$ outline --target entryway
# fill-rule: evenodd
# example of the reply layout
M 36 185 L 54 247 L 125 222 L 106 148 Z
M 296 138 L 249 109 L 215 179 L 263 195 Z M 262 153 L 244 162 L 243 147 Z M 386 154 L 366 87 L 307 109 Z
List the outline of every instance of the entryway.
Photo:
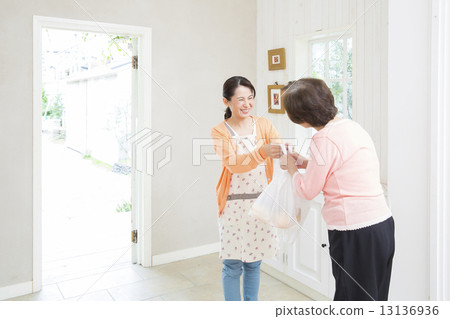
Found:
M 41 290 L 42 286 L 71 281 L 81 278 L 90 278 L 73 291 L 61 291 L 64 297 L 88 294 L 106 273 L 129 266 L 133 263 L 143 266 L 151 266 L 151 253 L 149 220 L 151 215 L 149 200 L 151 183 L 150 176 L 135 169 L 135 147 L 139 132 L 150 126 L 150 38 L 151 32 L 149 28 L 34 16 L 33 139 L 34 148 L 33 169 L 33 292 Z M 124 284 L 136 279 L 120 276 Z

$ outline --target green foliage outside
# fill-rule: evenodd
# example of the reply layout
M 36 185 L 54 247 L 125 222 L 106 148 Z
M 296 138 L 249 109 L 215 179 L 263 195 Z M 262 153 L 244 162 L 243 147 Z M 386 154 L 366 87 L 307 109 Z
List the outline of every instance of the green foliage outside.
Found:
M 116 208 L 116 212 L 120 213 L 121 212 L 130 212 L 132 209 L 132 205 L 129 201 L 125 201 L 121 204 L 118 204 Z
M 312 48 L 312 77 L 318 78 L 327 79 L 327 83 L 335 99 L 335 104 L 338 109 L 341 116 L 343 115 L 344 95 L 344 87 L 342 82 L 332 81 L 335 79 L 352 78 L 352 39 L 346 39 L 347 43 L 347 52 L 344 52 L 344 41 L 342 38 L 341 40 L 329 42 L 329 47 L 327 48 L 325 42 L 321 42 L 313 43 Z M 352 115 L 352 83 L 351 81 L 346 85 L 347 93 L 347 112 L 350 119 Z M 344 56 L 347 55 L 347 65 L 343 66 Z M 328 73 L 326 68 L 327 58 L 328 54 Z
M 48 117 L 60 119 L 62 118 L 63 108 L 63 104 L 61 94 L 57 94 L 55 97 L 53 104 L 49 108 L 47 115 Z
M 47 115 L 45 113 L 47 109 L 48 103 L 48 98 L 47 96 L 44 88 L 42 88 L 42 116 L 43 116 Z
M 44 89 L 42 89 L 42 115 L 46 118 L 62 119 L 63 109 L 64 107 L 61 94 L 57 94 L 54 98 L 53 104 L 49 105 L 48 97 Z
M 117 35 L 110 38 L 108 42 L 108 46 L 102 49 L 101 53 L 102 57 L 102 63 L 107 64 L 113 60 L 115 56 L 128 56 L 128 54 L 123 50 L 127 50 L 129 43 L 132 43 L 132 38 L 127 36 L 121 36 Z M 94 33 L 88 33 L 86 32 L 82 34 L 82 41 L 86 42 L 97 35 Z
M 110 171 L 112 170 L 112 166 L 109 164 L 101 161 L 97 159 L 92 157 L 91 155 L 87 154 L 83 156 L 83 159 L 91 160 L 92 164 L 93 164 L 99 167 L 102 167 Z

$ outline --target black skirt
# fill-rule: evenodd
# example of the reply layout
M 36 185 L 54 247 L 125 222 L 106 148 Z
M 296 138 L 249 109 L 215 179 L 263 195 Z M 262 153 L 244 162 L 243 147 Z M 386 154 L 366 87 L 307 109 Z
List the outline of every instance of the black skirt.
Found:
M 332 265 L 332 272 L 336 282 L 336 289 L 334 297 L 334 301 L 368 301 L 372 300 L 379 301 L 387 301 L 391 276 L 392 262 L 395 250 L 394 227 L 394 219 L 391 217 L 386 220 L 374 225 L 360 229 L 347 231 L 329 230 L 330 253 Z

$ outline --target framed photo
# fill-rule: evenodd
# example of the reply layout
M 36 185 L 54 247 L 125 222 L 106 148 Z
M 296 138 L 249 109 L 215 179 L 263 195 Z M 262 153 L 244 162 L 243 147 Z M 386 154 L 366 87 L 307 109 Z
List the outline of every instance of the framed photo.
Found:
M 282 85 L 268 85 L 268 112 L 271 113 L 277 113 L 284 114 L 285 112 L 284 105 L 283 105 L 281 97 L 282 93 L 281 91 L 284 86 Z
M 286 68 L 285 53 L 285 48 L 278 48 L 280 49 L 269 50 L 268 53 L 269 70 L 279 70 L 284 69 Z

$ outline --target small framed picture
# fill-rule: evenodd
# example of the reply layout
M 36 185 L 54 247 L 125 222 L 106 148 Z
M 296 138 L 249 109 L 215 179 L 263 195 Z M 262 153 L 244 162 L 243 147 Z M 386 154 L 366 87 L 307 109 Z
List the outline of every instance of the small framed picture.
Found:
M 282 85 L 268 85 L 268 109 L 269 113 L 279 113 L 284 114 L 285 112 L 281 97 L 282 93 L 281 91 L 284 86 Z
M 273 55 L 272 58 L 272 64 L 280 64 L 280 55 Z
M 269 70 L 279 70 L 284 69 L 286 68 L 285 53 L 285 48 L 278 48 L 280 49 L 269 50 L 268 53 Z

